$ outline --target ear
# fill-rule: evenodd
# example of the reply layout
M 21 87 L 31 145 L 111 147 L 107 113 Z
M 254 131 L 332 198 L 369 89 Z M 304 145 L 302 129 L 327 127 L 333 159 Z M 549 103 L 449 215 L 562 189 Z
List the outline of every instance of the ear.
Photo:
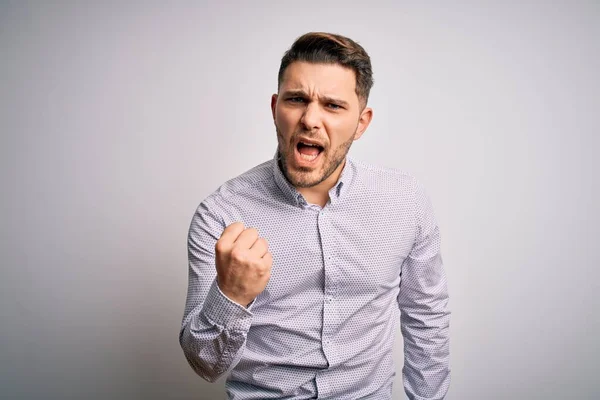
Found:
M 372 119 L 373 115 L 373 111 L 371 108 L 365 107 L 366 108 L 362 111 L 358 122 L 357 129 L 354 136 L 354 140 L 358 140 L 366 130 L 370 123 Z
M 273 94 L 271 100 L 271 107 L 273 120 L 275 121 L 276 110 L 276 106 L 278 97 L 278 94 Z

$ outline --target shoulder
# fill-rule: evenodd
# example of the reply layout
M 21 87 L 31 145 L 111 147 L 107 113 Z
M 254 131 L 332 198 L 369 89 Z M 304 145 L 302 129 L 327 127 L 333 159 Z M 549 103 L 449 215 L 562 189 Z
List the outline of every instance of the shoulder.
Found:
M 352 159 L 351 160 L 356 172 L 357 181 L 362 185 L 376 189 L 391 191 L 415 192 L 420 184 L 417 178 L 411 173 L 403 169 L 380 165 L 373 164 L 363 161 Z
M 215 212 L 221 208 L 226 204 L 234 202 L 239 198 L 249 193 L 262 191 L 265 185 L 272 181 L 273 175 L 273 164 L 274 160 L 271 159 L 259 164 L 235 177 L 230 179 L 225 182 L 203 200 L 199 207 Z
M 431 201 L 427 192 L 422 182 L 413 174 L 403 169 L 370 164 L 362 161 L 353 160 L 357 177 L 356 181 L 358 190 L 356 190 L 366 196 L 371 204 L 376 204 L 381 209 L 387 209 L 387 207 L 396 208 L 400 205 L 418 218 L 424 215 L 432 215 L 433 211 Z

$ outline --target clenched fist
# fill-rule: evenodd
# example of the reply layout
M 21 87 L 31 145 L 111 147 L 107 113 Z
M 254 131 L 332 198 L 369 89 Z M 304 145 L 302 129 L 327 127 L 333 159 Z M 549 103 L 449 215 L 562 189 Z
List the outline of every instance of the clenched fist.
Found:
M 264 238 L 260 238 L 257 230 L 253 228 L 245 229 L 243 223 L 236 222 L 226 227 L 215 246 L 215 258 L 218 284 L 220 289 L 228 298 L 245 307 L 255 299 L 257 295 L 263 291 L 269 280 L 273 260 L 271 254 L 268 250 L 268 243 Z

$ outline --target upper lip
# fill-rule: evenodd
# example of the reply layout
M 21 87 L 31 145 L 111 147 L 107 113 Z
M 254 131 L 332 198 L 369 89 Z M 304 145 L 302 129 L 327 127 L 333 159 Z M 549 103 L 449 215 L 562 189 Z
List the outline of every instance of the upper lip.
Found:
M 325 147 L 323 144 L 315 140 L 310 139 L 302 137 L 299 137 L 296 142 L 296 144 L 300 143 L 300 142 L 313 145 L 317 145 L 323 148 Z

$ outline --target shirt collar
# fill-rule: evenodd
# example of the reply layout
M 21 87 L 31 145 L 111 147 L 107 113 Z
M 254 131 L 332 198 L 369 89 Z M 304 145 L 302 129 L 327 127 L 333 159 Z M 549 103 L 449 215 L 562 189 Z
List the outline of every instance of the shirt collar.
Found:
M 279 161 L 279 151 L 276 150 L 273 160 L 273 169 L 274 179 L 278 187 L 279 187 L 286 199 L 296 206 L 304 206 L 308 204 L 302 195 L 286 178 L 281 169 Z M 350 157 L 346 156 L 346 161 L 337 183 L 330 189 L 329 194 L 331 204 L 335 204 L 348 189 L 353 178 L 355 166 L 353 161 Z

